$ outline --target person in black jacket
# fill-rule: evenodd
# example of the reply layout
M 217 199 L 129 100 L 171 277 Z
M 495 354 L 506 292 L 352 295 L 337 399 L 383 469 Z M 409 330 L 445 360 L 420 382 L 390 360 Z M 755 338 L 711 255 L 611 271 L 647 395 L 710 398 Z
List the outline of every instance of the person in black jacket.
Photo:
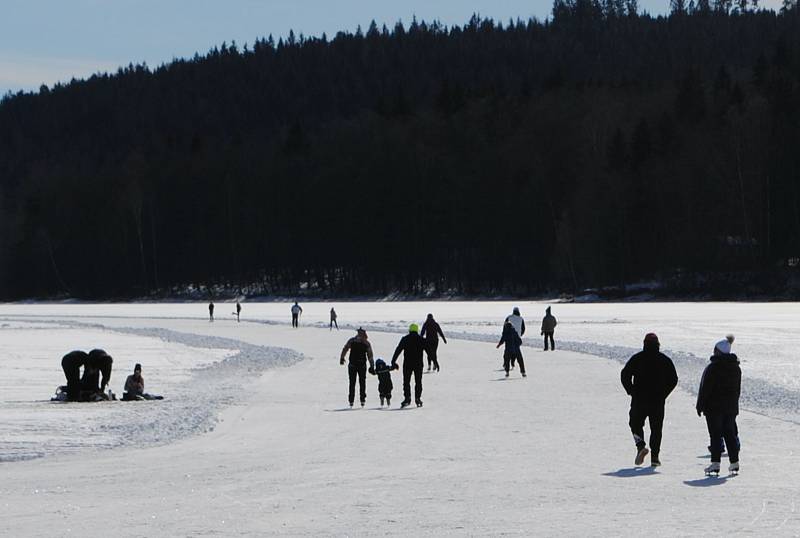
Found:
M 428 371 L 431 371 L 431 364 L 436 372 L 440 370 L 437 356 L 438 344 L 439 344 L 438 337 L 441 336 L 444 343 L 447 344 L 447 341 L 443 333 L 439 324 L 434 320 L 433 316 L 430 312 L 422 327 L 421 335 L 425 340 L 428 367 Z
M 671 359 L 659 351 L 660 345 L 657 335 L 649 332 L 644 339 L 643 351 L 632 356 L 621 372 L 621 382 L 626 391 L 631 397 L 631 404 L 629 416 L 629 425 L 635 441 L 637 453 L 635 460 L 635 465 L 641 465 L 648 453 L 643 432 L 645 419 L 649 418 L 650 431 L 651 464 L 654 468 L 660 465 L 659 457 L 662 435 L 665 401 L 677 384 L 678 380 L 676 371 Z
M 386 405 L 390 407 L 391 396 L 393 385 L 391 378 L 391 371 L 398 368 L 396 364 L 390 366 L 385 363 L 383 359 L 379 358 L 375 361 L 375 367 L 373 372 L 378 378 L 378 389 L 380 398 L 381 406 L 383 406 L 385 401 Z
M 410 379 L 413 373 L 415 380 L 415 400 L 417 407 L 421 407 L 423 403 L 421 399 L 422 389 L 423 361 L 423 352 L 425 348 L 425 341 L 419 334 L 419 328 L 417 324 L 411 324 L 409 328 L 409 333 L 401 339 L 391 359 L 392 369 L 396 367 L 397 359 L 402 351 L 404 356 L 403 369 L 403 383 L 404 399 L 401 403 L 401 408 L 408 406 L 411 401 Z
M 723 438 L 727 446 L 731 472 L 739 473 L 739 453 L 738 430 L 736 420 L 739 410 L 739 400 L 741 389 L 741 371 L 737 356 L 730 351 L 734 338 L 732 334 L 716 344 L 709 364 L 703 372 L 697 398 L 696 409 L 698 416 L 705 414 L 711 445 L 711 465 L 705 469 L 707 473 L 718 473 L 720 469 L 721 454 L 723 449 Z
M 349 339 L 342 350 L 340 357 L 340 364 L 345 365 L 345 357 L 349 350 L 349 362 L 348 366 L 349 382 L 348 402 L 351 408 L 354 402 L 356 377 L 359 380 L 360 400 L 362 408 L 365 404 L 366 396 L 366 384 L 367 362 L 369 362 L 369 372 L 374 375 L 373 351 L 366 332 L 363 328 L 359 328 L 355 337 Z
M 510 364 L 512 360 L 518 360 L 522 377 L 526 377 L 525 367 L 520 348 L 522 342 L 521 338 L 514 328 L 510 321 L 505 321 L 501 338 L 496 347 L 498 348 L 505 343 L 504 357 L 504 364 L 505 376 L 508 377 L 509 373 Z
M 69 353 L 63 357 L 61 363 L 67 382 L 67 399 L 70 401 L 76 401 L 80 399 L 81 385 L 81 376 L 80 371 L 81 367 L 85 367 L 86 362 L 88 358 L 88 354 L 83 351 L 76 350 Z
M 84 373 L 81 379 L 81 399 L 91 401 L 108 398 L 105 394 L 105 390 L 110 380 L 113 363 L 113 358 L 101 349 L 92 349 L 87 356 L 84 367 Z

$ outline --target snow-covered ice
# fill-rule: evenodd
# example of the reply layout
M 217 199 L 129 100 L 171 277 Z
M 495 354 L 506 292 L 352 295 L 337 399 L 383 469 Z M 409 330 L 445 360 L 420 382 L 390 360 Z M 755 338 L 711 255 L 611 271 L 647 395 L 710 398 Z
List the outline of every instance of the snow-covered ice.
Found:
M 696 303 L 552 304 L 559 321 L 556 353 L 540 352 L 539 325 L 546 303 L 492 302 L 347 303 L 334 303 L 343 330 L 327 330 L 329 303 L 306 303 L 299 330 L 289 328 L 289 304 L 243 303 L 242 323 L 236 323 L 223 303 L 217 303 L 217 321 L 208 322 L 206 304 L 0 304 L 0 337 L 3 343 L 0 383 L 0 536 L 82 535 L 103 536 L 425 535 L 614 536 L 636 531 L 656 536 L 733 535 L 800 536 L 798 460 L 793 451 L 800 429 L 800 362 L 795 357 L 800 345 L 798 304 Z M 401 374 L 394 373 L 393 410 L 379 409 L 376 378 L 368 378 L 368 408 L 349 411 L 346 404 L 346 370 L 338 364 L 339 351 L 356 326 L 368 327 L 377 356 L 390 357 L 401 332 L 433 311 L 449 340 L 439 348 L 442 373 L 425 375 L 424 409 L 395 410 L 402 397 Z M 742 475 L 708 480 L 701 471 L 708 462 L 705 422 L 694 414 L 693 391 L 715 342 L 730 332 L 736 335 L 734 350 L 743 361 Z M 627 425 L 628 398 L 619 384 L 620 363 L 640 347 L 643 334 L 658 332 L 664 350 L 674 358 L 682 382 L 667 404 L 661 469 L 633 468 L 634 448 Z M 59 358 L 71 349 L 105 348 L 115 359 L 111 386 L 118 394 L 134 363 L 142 362 L 148 391 L 166 395 L 164 402 L 55 404 L 46 401 L 63 379 Z M 503 378 L 500 350 L 494 348 L 502 320 L 517 305 L 528 323 L 524 351 L 530 377 Z

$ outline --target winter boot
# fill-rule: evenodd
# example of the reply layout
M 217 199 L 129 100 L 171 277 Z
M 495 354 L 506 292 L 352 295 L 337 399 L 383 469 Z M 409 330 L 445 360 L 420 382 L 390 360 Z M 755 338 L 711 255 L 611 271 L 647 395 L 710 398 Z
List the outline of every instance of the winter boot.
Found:
M 705 468 L 705 474 L 709 475 L 712 474 L 719 474 L 720 470 L 720 462 L 712 462 L 709 466 Z
M 658 455 L 653 454 L 652 456 L 651 454 L 651 467 L 657 467 L 661 466 L 661 463 L 659 458 Z
M 740 469 L 740 466 L 738 461 L 736 462 L 731 462 L 729 466 L 729 472 L 733 474 L 738 474 Z
M 635 465 L 639 466 L 640 464 L 641 466 L 646 456 L 648 455 L 649 451 L 646 446 L 642 446 L 641 448 L 637 448 L 637 452 L 635 460 Z

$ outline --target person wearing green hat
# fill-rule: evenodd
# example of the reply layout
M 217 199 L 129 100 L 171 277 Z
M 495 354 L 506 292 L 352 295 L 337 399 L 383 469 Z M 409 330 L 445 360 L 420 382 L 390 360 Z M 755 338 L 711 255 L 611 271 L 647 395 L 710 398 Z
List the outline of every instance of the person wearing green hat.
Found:
M 425 349 L 425 342 L 419 333 L 419 326 L 414 323 L 409 326 L 409 333 L 401 339 L 392 357 L 391 362 L 393 368 L 396 366 L 397 360 L 401 352 L 403 353 L 403 383 L 404 399 L 401 403 L 401 408 L 408 406 L 411 401 L 411 395 L 410 382 L 412 373 L 415 379 L 415 402 L 418 407 L 422 407 L 422 402 L 421 398 L 422 390 L 423 362 L 423 353 Z

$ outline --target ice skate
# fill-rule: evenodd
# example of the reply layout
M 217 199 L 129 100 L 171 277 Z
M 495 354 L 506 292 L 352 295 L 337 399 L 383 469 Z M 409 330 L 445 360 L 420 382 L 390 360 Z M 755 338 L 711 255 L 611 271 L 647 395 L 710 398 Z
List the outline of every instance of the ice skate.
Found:
M 416 402 L 415 402 L 417 407 L 422 407 L 423 405 L 423 404 L 422 400 L 416 400 Z
M 386 406 L 389 407 L 390 405 L 390 401 L 391 399 L 388 395 L 386 398 Z
M 364 407 L 365 406 L 365 402 L 363 399 L 360 403 L 361 407 Z
M 720 463 L 718 462 L 712 462 L 709 466 L 705 468 L 705 474 L 708 475 L 717 475 L 718 477 L 720 470 Z
M 382 408 L 384 405 L 384 396 L 380 396 L 380 404 Z
M 738 475 L 740 468 L 739 461 L 730 463 L 730 464 L 728 469 L 730 473 L 734 475 Z
M 527 375 L 525 372 L 524 372 L 521 373 L 521 374 L 523 378 L 528 376 Z
M 639 449 L 638 448 L 637 454 L 635 460 L 635 465 L 639 466 L 643 463 L 645 458 L 648 454 L 649 453 L 649 449 L 645 446 L 644 446 Z
M 349 407 L 352 408 L 354 403 L 355 402 L 350 401 L 349 403 Z
M 658 457 L 651 457 L 651 467 L 653 467 L 653 468 L 661 466 L 661 463 Z
M 410 401 L 405 400 L 403 401 L 402 401 L 400 405 L 401 409 L 407 407 L 409 404 L 410 406 Z
M 505 375 L 506 378 L 509 377 L 509 371 L 507 371 L 506 370 Z

